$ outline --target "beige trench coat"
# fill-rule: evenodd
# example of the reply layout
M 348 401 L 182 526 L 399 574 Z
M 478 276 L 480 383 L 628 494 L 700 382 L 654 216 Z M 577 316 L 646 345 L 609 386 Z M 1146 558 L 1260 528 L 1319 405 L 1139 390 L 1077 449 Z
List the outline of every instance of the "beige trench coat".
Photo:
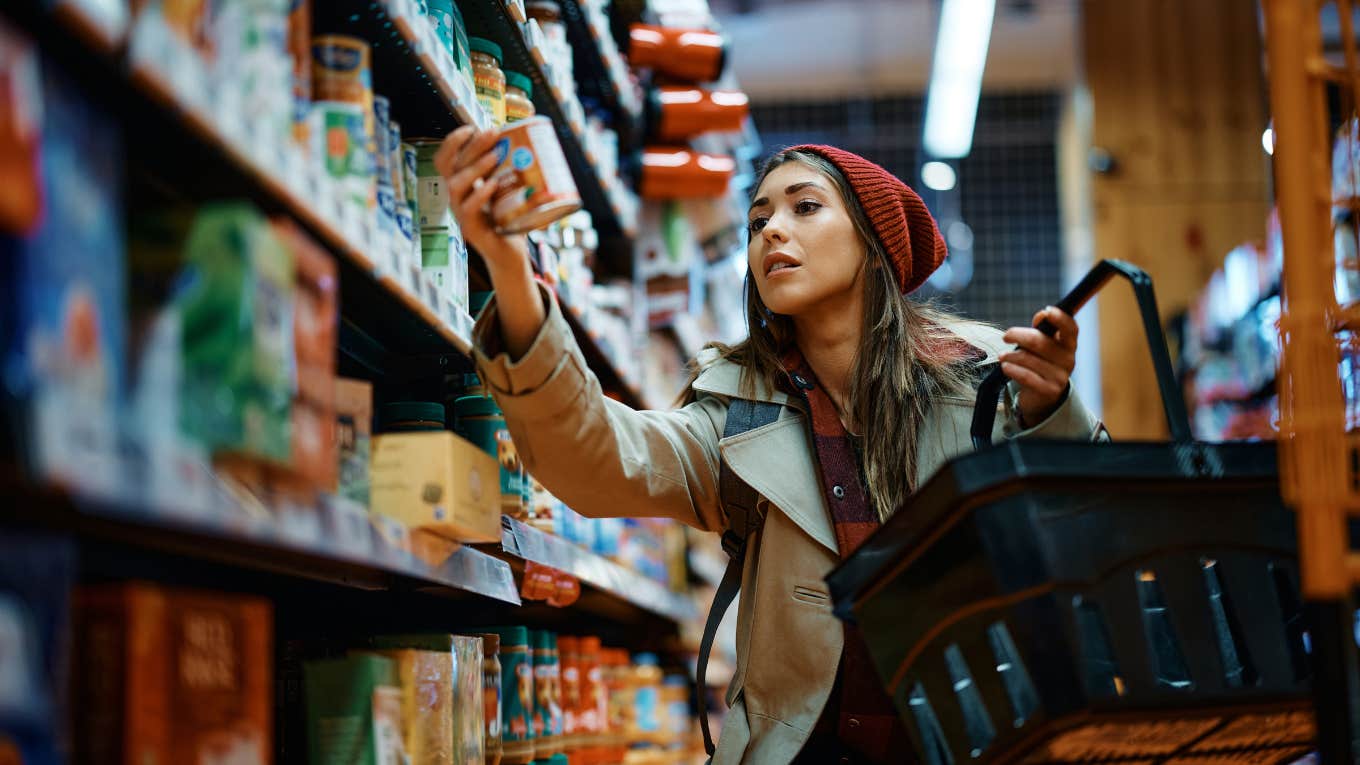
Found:
M 757 491 L 767 518 L 745 561 L 737 628 L 737 667 L 727 693 L 729 708 L 714 759 L 715 765 L 788 763 L 802 747 L 831 692 L 843 641 L 842 626 L 832 614 L 825 577 L 839 560 L 830 513 L 821 490 L 802 405 L 779 391 L 759 390 L 759 399 L 787 405 L 777 421 L 731 438 L 722 438 L 728 401 L 738 395 L 740 368 L 708 351 L 699 357 L 701 372 L 693 385 L 698 400 L 675 411 L 637 411 L 605 397 L 595 376 L 591 373 L 556 302 L 544 292 L 550 317 L 530 348 L 518 362 L 500 352 L 495 302 L 482 313 L 476 327 L 478 368 L 504 412 L 513 439 L 526 468 L 567 505 L 585 515 L 597 517 L 669 517 L 707 531 L 721 532 L 726 524 L 719 496 L 719 459 Z M 970 450 L 971 397 L 939 401 L 919 434 L 918 481 L 927 478 L 949 458 Z M 997 436 L 1093 439 L 1104 429 L 1072 394 L 1050 418 L 1032 429 L 1019 433 L 1007 405 L 997 424 Z M 999 330 L 963 322 L 953 329 L 994 358 L 1004 346 Z

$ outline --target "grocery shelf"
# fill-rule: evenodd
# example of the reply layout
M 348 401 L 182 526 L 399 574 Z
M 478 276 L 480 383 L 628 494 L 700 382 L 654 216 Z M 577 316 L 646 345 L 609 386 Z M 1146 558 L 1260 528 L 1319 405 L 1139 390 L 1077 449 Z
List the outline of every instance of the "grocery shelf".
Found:
M 561 6 L 569 40 L 575 53 L 576 77 L 583 91 L 602 99 L 603 105 L 617 116 L 617 128 L 622 146 L 629 147 L 635 144 L 643 107 L 636 95 L 629 90 L 627 81 L 622 79 L 623 60 L 617 54 L 612 58 L 605 51 L 617 51 L 617 46 L 605 44 L 605 36 L 613 34 L 604 21 L 589 6 L 587 0 L 563 0 Z
M 561 537 L 547 533 L 512 518 L 503 517 L 502 550 L 507 554 L 573 575 L 582 582 L 636 607 L 676 622 L 692 621 L 698 616 L 689 600 L 653 580 L 599 555 L 593 553 Z
M 543 70 L 543 55 L 537 48 L 531 46 L 506 4 L 497 0 L 469 4 L 463 11 L 470 32 L 487 38 L 500 45 L 504 54 L 504 67 L 525 74 L 533 82 L 533 100 L 537 114 L 549 117 L 554 125 L 586 210 L 590 212 L 602 246 L 611 240 L 628 237 L 619 213 L 594 165 L 594 161 L 587 153 L 582 138 L 583 125 L 572 124 L 564 110 L 560 94 L 550 84 Z
M 445 300 L 438 311 L 430 307 L 432 287 L 415 268 L 373 254 L 381 253 L 376 232 L 341 203 L 317 172 L 309 172 L 297 153 L 250 133 L 252 128 L 229 115 L 213 113 L 182 54 L 150 25 L 129 32 L 127 60 L 92 43 L 91 34 L 99 25 L 82 16 L 76 3 L 67 3 L 58 17 L 24 2 L 4 10 L 25 26 L 25 30 L 89 85 L 92 95 L 115 107 L 125 121 L 124 130 L 132 161 L 160 177 L 178 192 L 200 199 L 247 196 L 267 211 L 288 214 L 337 257 L 341 268 L 341 316 L 390 354 L 448 356 L 470 354 L 473 317 Z M 426 125 L 437 135 L 461 123 L 465 111 L 476 119 L 486 119 L 477 102 L 461 100 L 457 77 L 445 78 L 439 72 L 452 63 L 436 63 L 421 35 L 428 24 L 414 24 L 410 0 L 392 0 L 382 3 L 347 0 L 330 6 L 328 13 L 343 13 L 344 30 L 361 35 L 397 35 L 401 41 L 376 47 L 377 69 L 409 73 L 378 76 L 378 85 L 394 88 L 393 115 L 404 127 Z M 641 406 L 641 395 L 621 378 L 575 316 L 570 321 L 589 362 L 607 389 L 632 406 Z M 513 32 L 521 55 L 529 55 L 515 24 L 497 3 L 505 36 Z M 547 86 L 540 69 L 534 67 L 536 86 Z M 565 123 L 559 108 L 555 119 L 561 132 Z M 579 142 L 574 145 L 578 159 L 585 161 Z M 596 226 L 610 222 L 595 216 Z
M 564 316 L 584 354 L 587 364 L 595 373 L 599 379 L 604 390 L 615 394 L 621 402 L 635 409 L 647 408 L 640 391 L 620 374 L 617 369 L 585 327 L 575 309 L 559 299 Z
M 382 535 L 371 532 L 367 512 L 347 513 L 341 509 L 321 510 L 305 521 L 258 517 L 243 507 L 230 514 L 175 515 L 155 511 L 140 504 L 79 496 L 49 488 L 10 483 L 5 489 L 12 502 L 0 514 L 0 525 L 35 526 L 85 540 L 126 544 L 147 552 L 180 556 L 246 570 L 328 583 L 361 590 L 402 590 L 439 588 L 459 591 L 514 605 L 521 604 L 511 567 L 504 561 L 469 547 L 458 547 L 446 558 L 433 565 L 383 540 Z

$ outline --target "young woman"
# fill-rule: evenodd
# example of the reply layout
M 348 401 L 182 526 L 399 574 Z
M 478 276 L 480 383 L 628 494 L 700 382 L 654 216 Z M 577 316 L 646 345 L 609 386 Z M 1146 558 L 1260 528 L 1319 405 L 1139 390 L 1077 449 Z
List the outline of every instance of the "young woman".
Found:
M 664 516 L 707 530 L 722 532 L 727 524 L 719 488 L 720 461 L 756 491 L 765 522 L 747 547 L 738 618 L 737 669 L 727 694 L 729 708 L 714 763 L 901 762 L 909 757 L 903 728 L 874 674 L 861 639 L 832 615 L 824 577 L 946 460 L 968 450 L 974 387 L 982 367 L 999 363 L 1013 382 L 997 427 L 999 437 L 1096 438 L 1102 428 L 1069 390 L 1078 328 L 1069 315 L 1051 307 L 1037 314 L 1059 328 L 1052 339 L 1033 328 L 998 330 L 916 305 L 906 298 L 941 264 L 947 250 L 921 198 L 888 172 L 855 154 L 820 145 L 783 150 L 767 163 L 749 209 L 747 341 L 701 352 L 685 406 L 674 411 L 635 411 L 603 396 L 551 294 L 533 282 L 524 238 L 497 236 L 487 217 L 494 136 L 462 127 L 447 138 L 436 159 L 465 238 L 487 263 L 497 296 L 477 321 L 476 365 L 500 404 L 525 467 L 573 509 L 590 516 Z M 744 399 L 783 404 L 777 420 L 734 437 L 722 438 L 729 401 Z

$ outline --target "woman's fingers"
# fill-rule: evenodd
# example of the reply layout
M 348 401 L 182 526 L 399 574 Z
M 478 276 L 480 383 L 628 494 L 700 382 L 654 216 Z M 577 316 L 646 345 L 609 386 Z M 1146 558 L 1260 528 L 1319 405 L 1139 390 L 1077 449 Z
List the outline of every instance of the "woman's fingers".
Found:
M 1014 344 L 1020 348 L 1063 368 L 1070 373 L 1075 364 L 1075 344 L 1068 346 L 1036 329 L 1013 327 L 1004 334 L 1003 340 Z
M 1060 345 L 1075 350 L 1079 333 L 1079 327 L 1074 318 L 1067 312 L 1053 306 L 1049 306 L 1035 314 L 1032 321 L 1033 326 L 1037 327 L 1042 321 L 1046 320 L 1056 328 L 1055 338 Z
M 488 153 L 483 155 L 470 165 L 464 167 L 448 178 L 446 182 L 451 205 L 457 206 L 473 187 L 476 181 L 485 179 L 485 176 L 496 166 L 496 158 L 494 154 Z
M 463 220 L 470 220 L 481 215 L 490 201 L 496 189 L 496 183 L 489 181 L 478 179 L 474 182 L 472 191 L 463 198 L 459 204 L 459 218 Z
M 1070 375 L 1069 371 L 1050 361 L 1029 352 L 1021 350 L 1002 354 L 999 358 L 1004 366 L 1024 370 L 1034 376 L 1033 384 L 1028 384 L 1020 379 L 1012 377 L 1019 384 L 1045 396 L 1056 395 L 1066 388 Z

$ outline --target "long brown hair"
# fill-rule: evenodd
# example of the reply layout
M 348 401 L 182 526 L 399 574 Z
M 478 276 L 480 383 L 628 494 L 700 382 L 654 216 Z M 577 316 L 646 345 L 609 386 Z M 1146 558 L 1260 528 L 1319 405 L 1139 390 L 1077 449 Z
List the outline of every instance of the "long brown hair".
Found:
M 852 367 L 847 409 L 863 433 L 863 470 L 877 514 L 884 520 L 900 506 L 916 488 L 917 434 L 936 398 L 946 395 L 966 395 L 974 380 L 974 349 L 947 328 L 947 322 L 959 320 L 931 306 L 910 301 L 901 293 L 892 264 L 848 182 L 832 163 L 815 154 L 787 149 L 769 158 L 752 190 L 753 195 L 768 174 L 784 163 L 798 161 L 824 174 L 834 182 L 866 250 L 867 260 L 863 322 L 864 329 Z M 722 357 L 742 367 L 740 392 L 745 396 L 755 396 L 757 380 L 768 390 L 777 390 L 776 382 L 785 372 L 781 358 L 795 343 L 794 324 L 789 317 L 772 313 L 762 301 L 748 268 L 745 292 L 748 338 L 734 345 L 712 344 Z

